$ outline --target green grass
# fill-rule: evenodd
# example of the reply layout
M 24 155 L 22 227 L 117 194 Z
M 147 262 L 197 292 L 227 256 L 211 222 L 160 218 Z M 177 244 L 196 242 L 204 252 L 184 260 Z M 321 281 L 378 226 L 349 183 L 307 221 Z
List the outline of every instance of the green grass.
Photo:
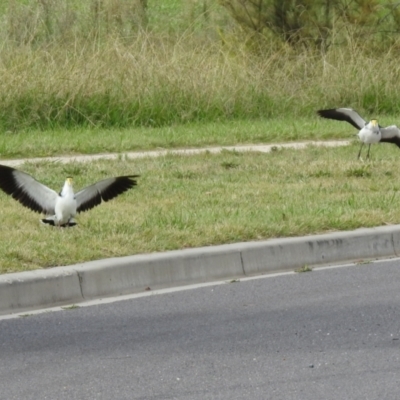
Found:
M 281 150 L 266 154 L 245 154 L 226 151 L 218 155 L 207 154 L 192 156 L 168 156 L 154 159 L 101 161 L 88 164 L 28 163 L 21 168 L 57 191 L 67 175 L 73 175 L 76 189 L 108 176 L 133 173 L 141 175 L 138 187 L 110 202 L 78 216 L 78 226 L 70 229 L 57 229 L 39 224 L 39 215 L 24 208 L 11 198 L 0 192 L 0 218 L 2 222 L 0 235 L 1 273 L 62 265 L 109 257 L 280 237 L 296 236 L 331 231 L 398 223 L 400 219 L 400 210 L 397 206 L 400 183 L 395 172 L 400 163 L 398 150 L 395 146 L 382 144 L 372 147 L 372 162 L 364 163 L 356 160 L 358 145 L 341 148 L 309 148 L 305 150 Z
M 59 129 L 42 131 L 28 130 L 15 133 L 11 132 L 0 134 L 0 158 L 37 157 L 76 154 L 90 154 L 112 152 L 122 153 L 130 151 L 212 146 L 268 143 L 292 141 L 311 140 L 352 139 L 356 131 L 349 124 L 326 120 L 314 116 L 309 118 L 301 117 L 274 118 L 261 120 L 213 122 L 201 124 L 196 123 L 157 128 L 93 129 Z M 386 119 L 395 123 L 396 118 Z
M 225 145 L 255 144 L 306 140 L 351 139 L 356 132 L 349 124 L 319 119 L 314 112 L 320 108 L 344 106 L 355 108 L 367 118 L 378 117 L 382 125 L 399 124 L 400 94 L 398 51 L 400 43 L 396 38 L 371 44 L 351 28 L 337 32 L 339 41 L 323 53 L 304 48 L 300 52 L 270 37 L 258 53 L 241 31 L 232 28 L 232 20 L 211 1 L 171 0 L 149 2 L 148 25 L 133 11 L 136 3 L 116 0 L 82 2 L 75 0 L 69 2 L 17 0 L 0 5 L 0 35 L 3 39 L 0 56 L 0 159 L 132 151 Z M 79 217 L 79 225 L 73 229 L 61 230 L 39 225 L 39 217 L 1 193 L 0 273 L 63 265 L 107 257 L 284 236 L 291 236 L 399 222 L 400 213 L 395 207 L 399 185 L 394 172 L 398 163 L 398 148 L 382 145 L 373 148 L 373 161 L 365 164 L 356 161 L 357 148 L 290 150 L 277 151 L 270 154 L 240 154 L 228 152 L 189 157 L 168 156 L 156 159 L 101 161 L 89 164 L 62 165 L 57 163 L 26 164 L 23 169 L 57 190 L 67 175 L 74 175 L 77 188 L 111 175 L 140 173 L 139 187 L 115 200 Z

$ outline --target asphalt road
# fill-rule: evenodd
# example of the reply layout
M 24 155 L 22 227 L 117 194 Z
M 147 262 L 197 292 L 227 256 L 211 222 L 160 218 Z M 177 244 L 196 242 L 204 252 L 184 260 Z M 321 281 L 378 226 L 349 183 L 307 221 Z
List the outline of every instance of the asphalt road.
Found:
M 400 399 L 400 260 L 381 263 L 367 264 L 245 281 L 112 303 L 10 319 L 0 320 L 0 399 L 144 399 L 149 400 L 180 399 L 184 400 L 227 399 Z

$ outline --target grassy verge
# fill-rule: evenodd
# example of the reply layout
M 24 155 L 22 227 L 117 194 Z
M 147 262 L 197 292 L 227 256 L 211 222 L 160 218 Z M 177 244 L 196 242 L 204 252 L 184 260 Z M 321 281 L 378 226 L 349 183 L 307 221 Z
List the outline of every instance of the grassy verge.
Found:
M 68 174 L 74 176 L 77 189 L 107 176 L 131 173 L 141 174 L 138 187 L 115 200 L 78 216 L 78 226 L 72 229 L 55 229 L 39 224 L 39 216 L 25 209 L 12 199 L 0 192 L 0 216 L 2 223 L 0 235 L 1 273 L 70 264 L 100 258 L 234 242 L 300 235 L 394 223 L 400 221 L 400 209 L 396 206 L 400 187 L 395 171 L 399 162 L 399 150 L 393 146 L 382 144 L 373 147 L 371 163 L 356 162 L 357 145 L 341 148 L 309 148 L 305 150 L 282 150 L 267 154 L 241 154 L 227 151 L 217 155 L 207 154 L 189 157 L 177 156 L 137 160 L 100 161 L 89 164 L 62 165 L 55 163 L 26 164 L 23 169 L 54 189 L 58 189 Z

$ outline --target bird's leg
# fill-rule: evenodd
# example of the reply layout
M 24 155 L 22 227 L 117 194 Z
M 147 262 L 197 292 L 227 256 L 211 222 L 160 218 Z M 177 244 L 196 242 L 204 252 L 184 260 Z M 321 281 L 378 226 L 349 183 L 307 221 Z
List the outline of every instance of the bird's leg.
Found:
M 369 159 L 370 155 L 370 150 L 371 144 L 369 144 L 367 156 L 366 158 Z
M 361 153 L 362 147 L 363 149 L 364 142 L 362 142 L 361 145 L 358 155 L 358 157 L 356 158 L 360 159 Z

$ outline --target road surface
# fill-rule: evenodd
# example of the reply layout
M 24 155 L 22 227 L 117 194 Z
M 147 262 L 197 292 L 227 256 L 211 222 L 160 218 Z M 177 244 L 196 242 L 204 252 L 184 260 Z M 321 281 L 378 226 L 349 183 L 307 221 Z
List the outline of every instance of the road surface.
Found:
M 399 399 L 400 391 L 400 260 L 317 270 L 307 273 L 287 274 L 134 299 L 15 318 L 0 320 L 0 399 L 10 399 L 91 399 L 192 400 L 227 399 Z

